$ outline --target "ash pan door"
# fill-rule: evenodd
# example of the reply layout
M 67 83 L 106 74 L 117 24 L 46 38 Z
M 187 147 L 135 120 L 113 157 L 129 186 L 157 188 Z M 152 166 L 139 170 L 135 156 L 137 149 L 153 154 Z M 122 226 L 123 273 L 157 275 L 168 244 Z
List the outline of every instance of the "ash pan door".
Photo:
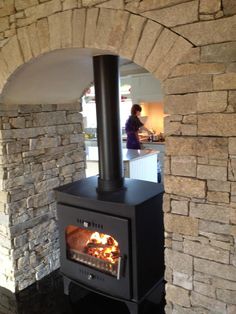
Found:
M 61 270 L 64 275 L 75 281 L 95 290 L 115 296 L 130 299 L 131 295 L 130 288 L 130 277 L 129 260 L 130 256 L 129 251 L 129 221 L 126 219 L 84 209 L 58 204 L 59 227 L 61 251 Z

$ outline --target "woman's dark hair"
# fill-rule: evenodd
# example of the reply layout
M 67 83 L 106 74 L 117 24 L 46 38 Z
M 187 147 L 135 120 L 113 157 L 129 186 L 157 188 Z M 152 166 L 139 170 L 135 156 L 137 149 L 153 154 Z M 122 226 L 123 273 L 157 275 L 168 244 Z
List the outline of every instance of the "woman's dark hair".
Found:
M 137 112 L 141 112 L 142 111 L 142 107 L 140 105 L 136 104 L 134 104 L 131 108 L 131 115 L 136 115 Z

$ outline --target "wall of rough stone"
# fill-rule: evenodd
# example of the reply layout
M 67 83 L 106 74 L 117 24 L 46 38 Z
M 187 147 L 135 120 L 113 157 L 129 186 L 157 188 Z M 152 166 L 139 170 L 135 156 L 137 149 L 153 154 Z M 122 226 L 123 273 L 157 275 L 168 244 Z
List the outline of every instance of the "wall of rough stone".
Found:
M 157 78 L 161 80 L 165 95 L 165 112 L 170 115 L 165 119 L 166 149 L 165 172 L 165 200 L 164 204 L 166 241 L 166 313 L 183 314 L 208 313 L 231 314 L 236 312 L 236 140 L 236 2 L 232 0 L 109 0 L 0 0 L 0 83 L 1 89 L 17 68 L 33 58 L 53 50 L 69 47 L 79 47 L 103 49 L 131 60 L 148 70 Z M 2 189 L 2 208 L 9 202 L 7 193 Z M 3 161 L 10 157 L 5 150 L 1 150 Z M 24 164 L 21 159 L 16 162 L 20 170 Z M 13 149 L 19 149 L 16 142 Z M 10 248 L 1 247 L 4 252 Z M 5 244 L 10 246 L 11 240 Z
M 3 266 L 0 270 L 0 284 L 11 290 L 21 290 L 59 267 L 59 248 L 55 198 L 53 188 L 79 179 L 84 177 L 84 138 L 82 132 L 82 117 L 80 113 L 81 107 L 79 103 L 68 105 L 22 105 L 8 107 L 0 104 L 1 118 L 0 116 L 1 137 L 0 142 L 1 154 L 0 166 L 1 170 L 0 231 L 0 261 Z

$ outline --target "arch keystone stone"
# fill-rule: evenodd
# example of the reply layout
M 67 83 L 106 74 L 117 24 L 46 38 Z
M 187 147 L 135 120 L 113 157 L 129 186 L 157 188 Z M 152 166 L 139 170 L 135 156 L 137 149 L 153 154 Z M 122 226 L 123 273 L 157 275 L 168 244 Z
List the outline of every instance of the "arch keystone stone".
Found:
M 100 9 L 100 13 L 98 19 L 97 27 L 96 32 L 96 36 L 95 47 L 102 49 L 107 49 L 111 51 L 117 52 L 120 46 L 120 44 L 124 35 L 127 23 L 129 17 L 129 13 L 124 11 L 107 9 Z
M 131 14 L 130 17 L 122 44 L 118 53 L 122 56 L 127 58 L 131 60 L 133 59 L 133 56 L 137 48 L 140 37 L 142 32 L 143 26 L 146 21 L 146 18 L 138 16 L 138 15 Z
M 73 10 L 72 19 L 72 46 L 75 47 L 79 47 L 79 48 L 84 46 L 84 37 L 85 31 L 86 13 L 86 9 L 82 8 L 83 9 L 77 9 Z

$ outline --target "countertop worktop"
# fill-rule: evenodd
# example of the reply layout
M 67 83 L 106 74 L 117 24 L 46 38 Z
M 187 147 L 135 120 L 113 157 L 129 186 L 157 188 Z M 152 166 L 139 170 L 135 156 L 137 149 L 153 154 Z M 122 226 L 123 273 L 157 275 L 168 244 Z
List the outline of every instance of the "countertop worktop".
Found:
M 141 141 L 141 144 L 149 144 L 160 145 L 164 145 L 165 143 L 165 141 Z M 97 142 L 97 138 L 93 138 L 95 139 L 85 139 L 86 142 Z M 121 140 L 125 143 L 126 141 L 126 139 Z
M 123 157 L 123 161 L 128 161 L 135 160 L 152 155 L 156 154 L 157 156 L 158 152 L 159 151 L 148 149 L 141 150 L 131 149 L 122 149 Z M 98 161 L 98 148 L 96 147 L 87 147 L 86 152 L 86 160 L 89 161 Z

